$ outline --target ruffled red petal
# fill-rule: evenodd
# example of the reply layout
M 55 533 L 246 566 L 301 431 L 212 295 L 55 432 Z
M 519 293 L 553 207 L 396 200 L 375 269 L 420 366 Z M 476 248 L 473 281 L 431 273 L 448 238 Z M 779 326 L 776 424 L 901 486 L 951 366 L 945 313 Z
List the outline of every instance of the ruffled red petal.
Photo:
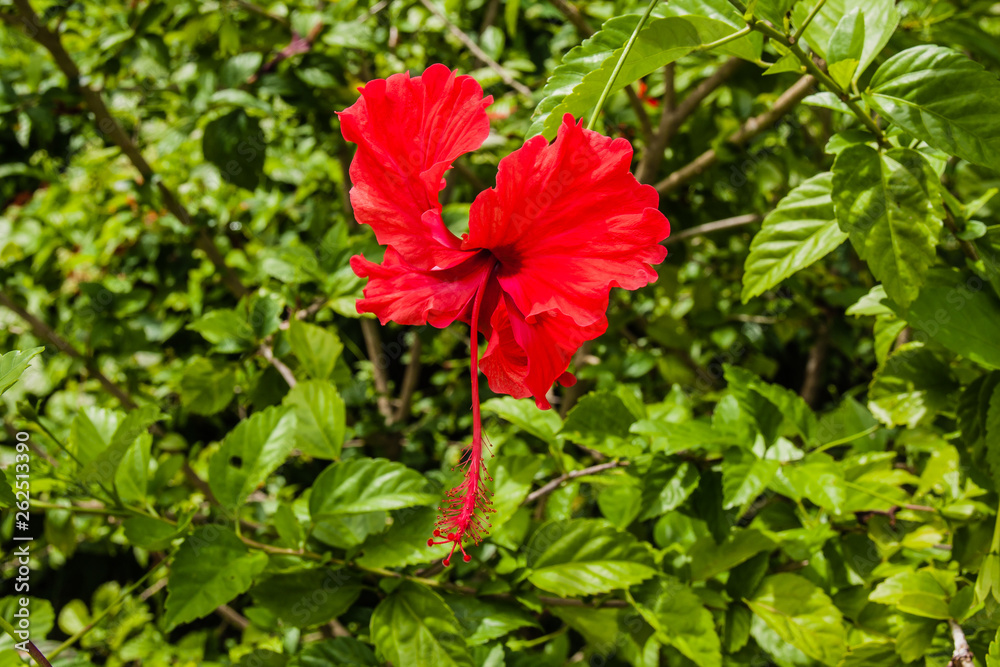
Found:
M 478 148 L 489 134 L 489 123 L 485 109 L 492 101 L 492 96 L 484 97 L 481 86 L 469 76 L 457 76 L 444 65 L 432 65 L 420 76 L 411 78 L 407 72 L 372 81 L 363 87 L 360 100 L 339 115 L 343 137 L 359 146 L 349 171 L 352 182 L 351 199 L 357 221 L 372 226 L 380 244 L 393 246 L 410 265 L 422 269 L 451 267 L 465 258 L 458 250 L 461 242 L 443 224 L 438 194 L 444 186 L 444 174 L 458 156 Z
M 499 283 L 529 323 L 535 317 L 554 310 L 584 327 L 605 317 L 610 287 L 637 289 L 658 278 L 652 266 L 664 260 L 666 249 L 658 244 L 669 235 L 669 222 L 658 209 L 658 195 L 652 187 L 639 184 L 629 171 L 633 150 L 625 139 L 612 139 L 584 128 L 567 114 L 554 143 L 549 146 L 543 137 L 536 137 L 500 161 L 496 188 L 480 193 L 470 210 L 470 231 L 461 246 L 465 249 L 487 248 L 500 260 Z
M 370 278 L 364 290 L 365 298 L 357 301 L 358 313 L 374 313 L 384 325 L 390 320 L 403 325 L 418 325 L 427 323 L 442 329 L 458 319 L 469 321 L 471 304 L 479 287 L 495 263 L 488 253 L 463 253 L 465 259 L 451 268 L 428 271 L 417 268 L 407 263 L 391 245 L 386 250 L 382 264 L 373 263 L 360 256 L 351 257 L 351 267 L 359 277 Z
M 568 387 L 575 383 L 575 377 L 566 370 L 574 354 L 583 342 L 600 336 L 607 329 L 607 319 L 602 313 L 596 322 L 581 326 L 556 310 L 525 318 L 508 294 L 497 303 L 491 319 L 492 330 L 487 349 L 479 365 L 487 377 L 490 388 L 495 392 L 508 394 L 516 398 L 534 397 L 538 408 L 545 409 L 551 407 L 545 395 L 557 380 Z

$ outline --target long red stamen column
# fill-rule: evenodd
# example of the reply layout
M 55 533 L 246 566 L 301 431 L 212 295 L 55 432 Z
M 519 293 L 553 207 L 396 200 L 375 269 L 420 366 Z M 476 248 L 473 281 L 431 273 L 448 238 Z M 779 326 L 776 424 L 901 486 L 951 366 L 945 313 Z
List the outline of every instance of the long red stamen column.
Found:
M 470 446 L 464 450 L 461 462 L 465 477 L 462 483 L 450 490 L 440 509 L 441 513 L 434 531 L 434 538 L 428 539 L 428 546 L 452 543 L 449 555 L 443 559 L 443 565 L 449 566 L 456 547 L 461 551 L 465 562 L 469 562 L 472 558 L 465 552 L 463 542 L 466 538 L 476 545 L 485 537 L 491 525 L 488 521 L 488 515 L 494 512 L 491 499 L 492 493 L 486 486 L 486 479 L 490 480 L 483 457 L 483 447 L 478 375 L 479 375 L 478 330 L 480 311 L 486 288 L 493 273 L 492 269 L 487 272 L 474 298 L 471 320 L 471 377 L 473 424 L 472 440 Z

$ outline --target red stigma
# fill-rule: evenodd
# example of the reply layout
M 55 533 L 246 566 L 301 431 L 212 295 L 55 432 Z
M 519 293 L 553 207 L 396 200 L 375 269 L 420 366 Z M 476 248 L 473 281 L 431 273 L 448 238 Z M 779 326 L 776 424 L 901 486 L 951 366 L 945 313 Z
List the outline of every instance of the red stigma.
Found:
M 450 490 L 439 509 L 440 513 L 433 535 L 441 540 L 428 539 L 428 546 L 451 543 L 451 549 L 447 557 L 442 561 L 445 566 L 449 565 L 456 548 L 462 552 L 464 562 L 471 562 L 471 557 L 465 551 L 463 543 L 467 540 L 478 545 L 485 537 L 492 526 L 487 519 L 488 515 L 494 512 L 491 499 L 492 493 L 487 487 L 486 480 L 492 481 L 488 474 L 483 457 L 483 444 L 478 383 L 478 325 L 480 308 L 487 285 L 493 274 L 494 265 L 479 287 L 473 303 L 471 322 L 471 361 L 473 432 L 472 442 L 463 452 L 459 466 L 464 474 L 464 480 L 457 486 Z

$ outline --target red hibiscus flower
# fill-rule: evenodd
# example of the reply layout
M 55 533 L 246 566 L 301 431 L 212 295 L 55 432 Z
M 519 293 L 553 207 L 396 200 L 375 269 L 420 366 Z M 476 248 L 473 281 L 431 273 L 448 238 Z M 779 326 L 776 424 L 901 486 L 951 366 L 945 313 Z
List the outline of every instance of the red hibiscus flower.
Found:
M 489 530 L 490 494 L 485 484 L 478 383 L 480 364 L 492 390 L 519 398 L 533 396 L 539 408 L 550 408 L 546 395 L 555 382 L 570 387 L 576 378 L 566 370 L 580 344 L 605 332 L 610 287 L 637 289 L 658 278 L 652 266 L 664 260 L 666 249 L 659 243 L 669 235 L 669 222 L 658 209 L 658 195 L 652 187 L 639 184 L 629 170 L 633 151 L 625 139 L 612 139 L 585 129 L 567 114 L 552 145 L 538 135 L 500 161 L 496 187 L 480 193 L 470 208 L 469 232 L 458 238 L 445 227 L 438 198 L 446 172 L 457 157 L 479 147 L 490 132 L 486 108 L 492 101 L 472 77 L 457 75 L 442 65 L 433 65 L 417 78 L 401 73 L 365 84 L 358 102 L 340 114 L 343 136 L 359 146 L 350 169 L 352 202 L 358 222 L 371 225 L 385 252 L 381 265 L 355 255 L 350 263 L 357 276 L 370 278 L 357 311 L 376 314 L 381 322 L 445 327 L 458 320 L 471 325 L 473 438 L 463 457 L 465 481 L 449 493 L 430 544 L 453 543 L 445 565 L 458 547 L 468 562 L 463 543 L 478 543 Z M 488 343 L 481 361 L 477 350 L 480 332 Z

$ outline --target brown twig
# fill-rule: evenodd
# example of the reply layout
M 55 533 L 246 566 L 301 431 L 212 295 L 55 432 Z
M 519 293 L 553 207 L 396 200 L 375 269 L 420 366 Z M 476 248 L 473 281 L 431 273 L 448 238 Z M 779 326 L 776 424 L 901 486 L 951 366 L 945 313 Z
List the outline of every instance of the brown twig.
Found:
M 226 621 L 226 622 L 240 630 L 244 630 L 249 627 L 250 623 L 248 619 L 237 612 L 228 605 L 223 604 L 215 609 L 215 613 Z
M 565 419 L 568 413 L 572 408 L 583 391 L 582 382 L 578 380 L 571 386 L 564 389 L 562 397 L 562 401 L 559 407 L 559 413 L 561 418 Z M 581 346 L 574 355 L 572 363 L 575 372 L 585 363 L 584 361 L 590 353 L 592 342 L 588 340 L 583 342 Z
M 636 177 L 640 182 L 648 183 L 653 180 L 662 162 L 664 151 L 683 123 L 711 93 L 724 83 L 742 65 L 742 60 L 738 58 L 730 58 L 710 76 L 701 82 L 675 107 L 673 79 L 673 64 L 667 66 L 665 73 L 667 87 L 663 102 L 663 109 L 658 126 L 644 152 L 636 172 Z
M 815 407 L 817 401 L 823 377 L 823 372 L 828 351 L 830 334 L 828 321 L 821 321 L 816 334 L 816 340 L 809 352 L 805 368 L 805 376 L 799 394 L 808 405 Z
M 165 207 L 184 225 L 194 227 L 194 222 L 189 213 L 162 180 L 156 178 L 153 170 L 133 141 L 109 111 L 100 94 L 82 81 L 79 69 L 64 47 L 58 34 L 50 30 L 32 8 L 28 0 L 14 0 L 24 25 L 26 35 L 35 41 L 49 52 L 60 69 L 72 85 L 77 85 L 85 102 L 94 115 L 98 129 L 117 145 L 136 168 L 146 183 L 156 183 Z M 198 227 L 195 245 L 205 253 L 221 275 L 224 283 L 235 296 L 240 297 L 248 292 L 236 274 L 226 263 L 221 253 L 205 229 Z M 8 15 L 0 14 L 9 24 L 18 25 Z
M 263 8 L 246 0 L 235 0 L 235 4 L 248 11 L 257 14 L 283 26 L 290 29 L 290 23 L 286 18 L 269 12 Z
M 974 656 L 963 630 L 960 625 L 954 619 L 948 618 L 948 624 L 951 631 L 954 647 L 954 651 L 951 661 L 948 663 L 949 667 L 974 667 Z
M 571 471 L 552 480 L 529 494 L 522 503 L 522 505 L 528 504 L 554 491 L 563 483 L 569 480 L 584 476 L 598 473 L 603 471 L 625 466 L 629 465 L 629 461 L 619 460 L 614 460 L 592 466 L 579 470 Z
M 781 95 L 772 107 L 763 113 L 746 121 L 740 129 L 728 138 L 728 143 L 737 146 L 744 144 L 791 110 L 809 93 L 816 81 L 811 75 L 805 75 Z M 714 148 L 701 154 L 691 162 L 657 183 L 655 187 L 661 195 L 668 194 L 690 179 L 696 176 L 716 163 L 720 157 Z
M 428 0 L 419 0 L 423 6 L 445 24 L 450 33 L 454 36 L 479 59 L 500 76 L 501 80 L 510 87 L 516 90 L 523 95 L 530 98 L 532 94 L 531 90 L 513 78 L 510 73 L 486 53 L 459 28 L 449 21 L 447 17 Z
M 298 384 L 294 374 L 288 366 L 274 355 L 272 347 L 269 343 L 262 343 L 259 348 L 260 353 L 279 373 L 290 387 L 293 388 Z
M 594 34 L 594 30 L 576 7 L 565 0 L 551 0 L 551 2 L 574 26 L 581 35 L 588 37 Z
M 372 367 L 374 384 L 376 389 L 378 409 L 388 423 L 392 423 L 393 413 L 389 396 L 389 390 L 388 379 L 385 368 L 380 365 L 379 360 L 383 353 L 381 351 L 382 346 L 379 334 L 379 328 L 375 321 L 364 317 L 360 322 L 368 356 Z
M 138 406 L 127 392 L 104 375 L 94 360 L 87 358 L 40 319 L 28 312 L 4 293 L 0 291 L 0 304 L 9 309 L 26 321 L 36 335 L 52 343 L 62 352 L 76 359 L 83 361 L 89 373 L 93 375 L 109 393 L 116 397 L 122 405 L 131 410 Z
M 411 401 L 418 384 L 420 373 L 422 344 L 418 334 L 414 333 L 409 353 L 410 359 L 404 374 L 399 400 L 392 421 L 397 422 L 402 420 L 408 415 Z
M 753 224 L 761 221 L 763 216 L 756 214 L 744 214 L 742 215 L 723 219 L 707 223 L 678 232 L 673 234 L 662 243 L 667 246 L 688 238 L 702 236 L 711 233 L 727 229 Z

